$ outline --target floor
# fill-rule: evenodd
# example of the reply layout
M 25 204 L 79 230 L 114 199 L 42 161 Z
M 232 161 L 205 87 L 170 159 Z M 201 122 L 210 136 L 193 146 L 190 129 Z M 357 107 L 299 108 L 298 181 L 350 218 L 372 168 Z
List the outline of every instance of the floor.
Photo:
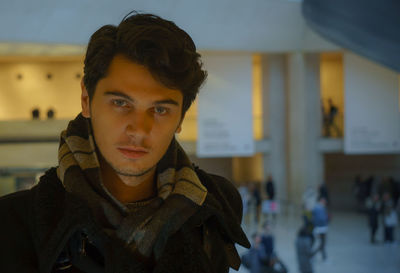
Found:
M 369 232 L 365 215 L 354 212 L 333 212 L 331 221 L 327 237 L 327 253 L 328 257 L 327 261 L 322 261 L 321 256 L 316 256 L 313 261 L 314 269 L 314 273 L 400 273 L 400 246 L 399 241 L 394 244 L 388 245 L 382 243 L 382 237 L 383 231 L 381 226 L 377 233 L 378 244 L 373 245 L 369 243 Z M 293 214 L 280 215 L 277 219 L 274 229 L 275 242 L 275 248 L 277 253 L 280 258 L 286 265 L 291 273 L 298 273 L 297 263 L 295 249 L 294 245 L 296 233 L 301 224 L 300 215 Z M 243 227 L 248 235 L 253 234 L 256 228 L 254 225 L 248 225 Z M 398 227 L 395 234 L 395 239 L 400 239 L 400 228 Z M 242 266 L 238 271 L 242 273 L 250 272 Z M 242 254 L 247 250 L 238 246 L 239 253 Z M 229 272 L 237 272 L 234 269 Z

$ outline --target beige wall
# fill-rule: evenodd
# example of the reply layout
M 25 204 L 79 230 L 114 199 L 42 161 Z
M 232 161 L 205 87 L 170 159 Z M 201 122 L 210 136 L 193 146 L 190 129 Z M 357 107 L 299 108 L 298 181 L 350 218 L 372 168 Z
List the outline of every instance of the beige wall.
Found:
M 0 120 L 27 120 L 31 119 L 31 110 L 36 107 L 40 109 L 41 113 L 41 118 L 45 120 L 47 111 L 51 106 L 56 110 L 56 119 L 73 119 L 80 111 L 80 83 L 83 72 L 83 56 L 76 56 L 74 57 L 5 57 L 0 58 L 0 107 Z M 254 129 L 253 133 L 256 139 L 262 139 L 262 115 L 261 82 L 261 65 L 259 55 L 254 55 L 253 62 L 253 103 Z M 178 137 L 179 139 L 187 141 L 195 141 L 197 138 L 197 99 L 186 114 L 185 120 L 182 125 L 182 131 Z M 48 73 L 52 75 L 51 79 L 47 78 Z
M 232 159 L 230 158 L 200 158 L 194 155 L 189 155 L 190 160 L 196 165 L 198 166 L 202 169 L 212 174 L 215 174 L 224 177 L 233 182 L 234 182 L 232 175 Z
M 251 157 L 233 157 L 232 162 L 233 180 L 239 184 L 245 182 L 261 182 L 264 180 L 263 173 L 263 159 L 262 154 L 258 153 Z
M 30 119 L 32 108 L 38 107 L 41 112 L 41 117 L 45 118 L 47 110 L 51 107 L 55 109 L 57 118 L 62 119 L 70 119 L 77 115 L 80 111 L 80 83 L 82 72 L 82 66 L 81 56 L 62 60 L 58 58 L 42 60 L 31 59 L 31 60 L 0 60 L 0 120 Z M 51 73 L 51 78 L 46 77 Z
M 16 191 L 15 181 L 15 177 L 11 176 L 4 176 L 0 177 L 0 196 L 2 196 Z

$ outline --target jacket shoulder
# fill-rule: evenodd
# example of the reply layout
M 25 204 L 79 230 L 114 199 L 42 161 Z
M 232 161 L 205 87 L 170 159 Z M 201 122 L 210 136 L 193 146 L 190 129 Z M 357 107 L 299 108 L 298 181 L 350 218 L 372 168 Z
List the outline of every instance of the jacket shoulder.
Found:
M 238 270 L 240 263 L 240 258 L 234 245 L 236 243 L 248 248 L 250 244 L 246 236 L 241 228 L 242 210 L 242 202 L 240 194 L 233 183 L 221 176 L 208 173 L 197 168 L 195 169 L 202 183 L 208 189 L 208 196 L 206 199 L 206 206 L 214 213 L 215 217 L 205 225 L 205 234 L 210 233 L 205 238 L 205 245 L 210 247 L 206 251 L 210 259 L 219 265 L 215 272 L 228 272 L 228 266 Z
M 207 189 L 209 193 L 217 200 L 224 209 L 236 218 L 235 220 L 239 223 L 241 223 L 243 207 L 242 200 L 240 195 L 238 191 L 232 182 L 225 178 L 221 176 L 214 174 L 208 173 L 201 169 L 197 168 L 196 167 L 196 171 L 202 183 Z
M 0 214 L 2 218 L 2 223 L 0 227 L 0 240 L 1 244 L 0 249 L 1 256 L 0 257 L 0 272 L 36 272 L 37 262 L 32 240 L 32 219 L 33 215 L 32 210 L 32 190 L 25 190 L 2 196 L 0 199 Z
M 50 189 L 51 187 L 58 188 L 54 180 L 57 179 L 55 169 L 50 169 L 40 178 L 40 182 L 29 190 L 25 190 L 19 191 L 0 197 L 0 213 L 3 220 L 7 219 L 6 223 L 11 223 L 18 222 L 23 223 L 28 222 L 31 220 L 35 204 L 37 203 L 36 198 L 39 191 L 43 191 L 44 189 L 55 191 Z M 53 186 L 49 185 L 53 184 Z
M 31 207 L 30 206 L 30 203 L 32 199 L 32 190 L 22 190 L 24 191 L 20 191 L 8 194 L 1 197 L 0 198 L 0 214 L 4 217 L 5 217 L 17 214 L 23 214 L 27 212 L 27 208 Z
M 31 213 L 35 202 L 35 197 L 38 191 L 42 188 L 49 188 L 50 181 L 57 179 L 55 168 L 51 168 L 40 178 L 40 182 L 29 190 L 25 190 L 19 191 L 5 195 L 0 198 L 0 213 L 4 220 L 4 217 L 9 218 L 11 220 L 19 218 L 20 219 L 29 219 Z

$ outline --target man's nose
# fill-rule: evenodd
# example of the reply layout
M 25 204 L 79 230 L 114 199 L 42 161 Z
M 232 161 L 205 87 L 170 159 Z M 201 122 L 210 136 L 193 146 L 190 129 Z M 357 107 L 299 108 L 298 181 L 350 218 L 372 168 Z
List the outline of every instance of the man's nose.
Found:
M 147 135 L 150 134 L 151 130 L 152 130 L 154 121 L 153 117 L 149 114 L 145 112 L 137 112 L 133 113 L 128 117 L 129 121 L 126 130 L 127 135 L 133 137 L 142 137 Z

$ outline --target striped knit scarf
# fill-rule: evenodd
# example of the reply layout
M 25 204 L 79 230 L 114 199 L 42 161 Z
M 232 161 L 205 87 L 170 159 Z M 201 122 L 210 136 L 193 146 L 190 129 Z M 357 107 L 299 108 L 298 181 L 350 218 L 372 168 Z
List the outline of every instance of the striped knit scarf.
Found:
M 102 183 L 100 167 L 93 135 L 91 129 L 90 120 L 85 118 L 81 114 L 75 119 L 70 122 L 67 129 L 61 133 L 61 137 L 58 155 L 59 163 L 57 174 L 66 190 L 76 195 L 87 202 L 93 213 L 96 220 L 101 223 L 106 232 L 122 240 L 129 249 L 143 257 L 150 257 L 155 250 L 155 258 L 159 257 L 168 237 L 179 229 L 188 218 L 194 214 L 203 203 L 207 195 L 207 189 L 202 185 L 193 168 L 190 161 L 184 151 L 175 139 L 173 139 L 166 153 L 157 165 L 157 181 L 158 197 L 153 200 L 139 211 L 130 209 L 112 196 Z

